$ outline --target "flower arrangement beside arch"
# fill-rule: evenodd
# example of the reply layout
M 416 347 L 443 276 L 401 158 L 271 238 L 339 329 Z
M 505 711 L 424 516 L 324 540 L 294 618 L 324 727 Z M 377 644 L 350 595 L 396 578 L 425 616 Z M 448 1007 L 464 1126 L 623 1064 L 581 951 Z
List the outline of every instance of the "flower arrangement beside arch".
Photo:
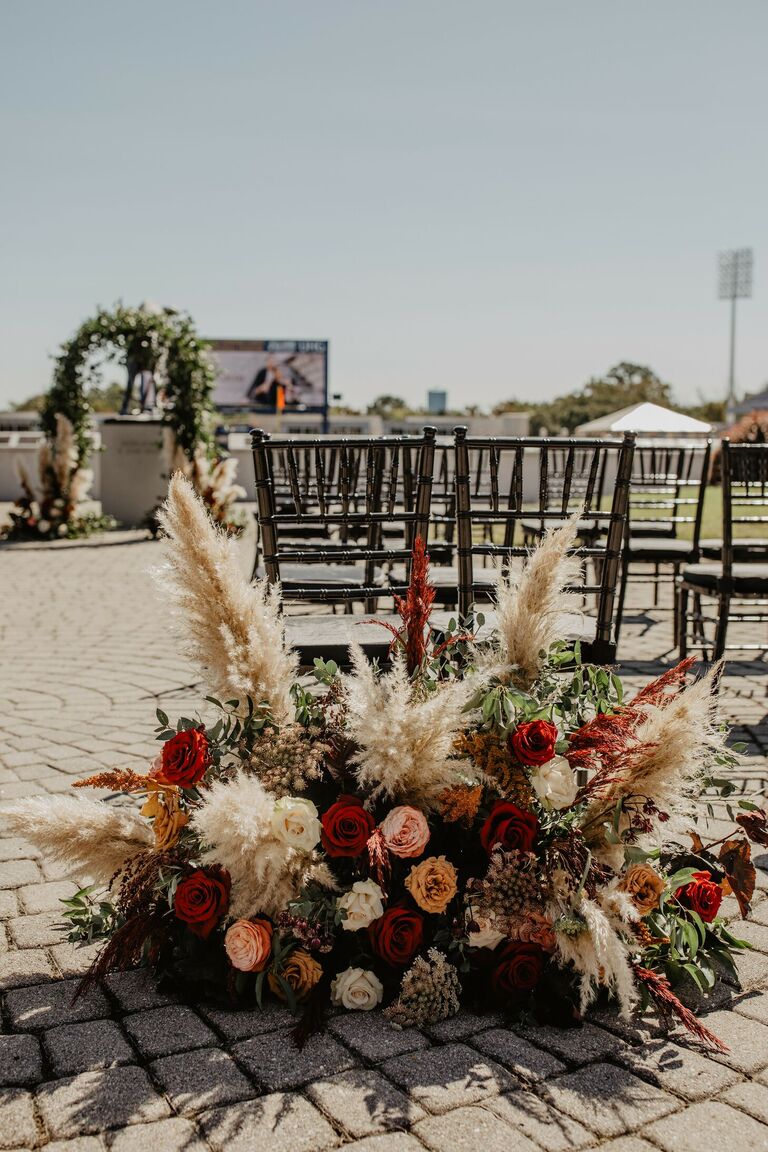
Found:
M 34 481 L 25 470 L 19 469 L 22 494 L 11 514 L 10 539 L 45 539 L 88 535 L 115 526 L 114 519 L 81 510 L 93 480 L 90 468 L 92 412 L 88 397 L 89 388 L 99 380 L 103 361 L 123 360 L 131 380 L 137 373 L 148 372 L 155 376 L 155 405 L 163 419 L 163 448 L 168 476 L 178 470 L 188 477 L 214 520 L 236 533 L 242 526 L 232 505 L 246 493 L 235 482 L 236 460 L 218 455 L 212 433 L 215 412 L 211 399 L 215 374 L 206 343 L 200 338 L 190 317 L 180 311 L 143 304 L 133 309 L 121 303 L 111 310 L 99 309 L 95 316 L 85 321 L 56 357 L 52 384 L 40 414 L 45 439 L 39 454 L 39 481 Z
M 476 649 L 466 628 L 438 636 L 425 621 L 432 601 L 426 552 L 417 540 L 408 596 L 398 604 L 403 626 L 393 635 L 391 667 L 378 670 L 353 648 L 350 674 L 318 660 L 312 686 L 298 678 L 296 653 L 285 647 L 278 603 L 268 585 L 244 582 L 231 541 L 213 527 L 188 482 L 176 476 L 162 515 L 169 559 L 160 576 L 180 623 L 187 653 L 204 669 L 214 721 L 157 713 L 158 754 L 146 776 L 118 769 L 79 781 L 77 797 L 33 798 L 10 807 L 10 821 L 45 852 L 109 889 L 100 897 L 85 889 L 68 904 L 74 935 L 107 936 L 86 982 L 116 969 L 147 963 L 160 981 L 238 1007 L 277 998 L 301 1014 L 298 1036 L 318 1026 L 326 1006 L 383 1011 L 396 1026 L 422 1025 L 452 1016 L 462 1003 L 565 1025 L 580 1020 L 599 996 L 612 996 L 626 1016 L 649 1003 L 715 1046 L 720 1044 L 672 990 L 687 983 L 706 994 L 746 944 L 731 933 L 720 904 L 731 893 L 746 916 L 755 879 L 748 840 L 768 843 L 766 813 L 747 800 L 739 801 L 734 835 L 709 846 L 695 829 L 696 801 L 703 789 L 729 790 L 722 773 L 737 760 L 714 716 L 716 669 L 690 683 L 691 661 L 672 667 L 628 702 L 615 672 L 586 665 L 556 635 L 572 570 L 576 520 L 546 536 L 521 573 L 499 574 L 494 642 Z M 94 800 L 82 791 L 94 785 L 137 797 L 134 810 Z

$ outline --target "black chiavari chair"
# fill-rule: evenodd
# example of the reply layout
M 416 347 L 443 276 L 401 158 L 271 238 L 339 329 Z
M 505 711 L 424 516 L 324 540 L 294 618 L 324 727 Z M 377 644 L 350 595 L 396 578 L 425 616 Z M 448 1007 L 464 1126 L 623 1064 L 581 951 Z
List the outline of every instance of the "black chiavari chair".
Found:
M 750 638 L 727 645 L 727 634 L 730 623 L 768 624 L 768 444 L 732 444 L 725 438 L 721 445 L 722 503 L 722 540 L 720 560 L 704 560 L 683 568 L 678 585 L 678 645 L 681 657 L 685 657 L 690 649 L 701 651 L 705 659 L 711 651 L 713 659 L 719 659 L 727 650 L 766 652 L 768 641 L 755 640 L 753 628 Z M 704 603 L 716 606 L 715 617 L 706 613 Z M 693 611 L 689 614 L 689 600 L 693 598 Z M 708 638 L 707 631 L 710 624 L 712 629 Z
M 378 602 L 388 600 L 387 611 L 391 611 L 393 596 L 407 593 L 412 544 L 417 536 L 428 542 L 436 429 L 427 426 L 421 436 L 359 437 L 351 438 L 319 437 L 311 446 L 288 438 L 273 438 L 258 428 L 252 434 L 261 556 L 257 574 L 265 576 L 270 583 L 280 583 L 284 605 L 293 608 L 302 604 L 351 606 L 354 601 L 364 601 L 367 611 L 379 615 Z M 345 617 L 285 615 L 288 637 L 301 654 L 302 664 L 310 664 L 316 655 L 344 663 L 350 639 L 357 639 L 369 655 L 386 656 L 392 637 L 384 628 Z M 385 528 L 396 523 L 402 527 L 399 539 L 383 535 Z M 402 582 L 391 581 L 387 568 L 402 572 Z M 296 535 L 299 528 L 307 539 Z
M 490 558 L 508 565 L 513 558 L 525 558 L 531 549 L 530 525 L 538 525 L 538 532 L 559 524 L 580 509 L 580 546 L 575 550 L 582 559 L 582 579 L 570 591 L 579 595 L 594 615 L 573 635 L 565 634 L 574 621 L 564 621 L 564 639 L 580 639 L 584 658 L 599 663 L 611 663 L 615 657 L 615 612 L 635 436 L 627 434 L 622 441 L 468 436 L 466 428 L 455 429 L 458 562 L 458 598 L 460 615 L 465 616 L 477 605 L 490 597 L 492 589 L 477 562 Z M 473 453 L 485 452 L 486 481 L 483 493 L 473 491 Z M 613 492 L 609 509 L 601 507 L 602 484 Z M 591 581 L 588 572 L 590 565 L 594 574 Z
M 700 551 L 700 531 L 710 463 L 711 441 L 703 443 L 674 443 L 636 444 L 629 493 L 628 527 L 617 614 L 617 634 L 621 627 L 628 582 L 651 584 L 653 588 L 653 608 L 659 607 L 659 587 L 666 581 L 671 581 L 673 588 L 681 567 L 698 562 Z M 677 636 L 677 597 L 674 596 L 674 616 L 673 633 Z

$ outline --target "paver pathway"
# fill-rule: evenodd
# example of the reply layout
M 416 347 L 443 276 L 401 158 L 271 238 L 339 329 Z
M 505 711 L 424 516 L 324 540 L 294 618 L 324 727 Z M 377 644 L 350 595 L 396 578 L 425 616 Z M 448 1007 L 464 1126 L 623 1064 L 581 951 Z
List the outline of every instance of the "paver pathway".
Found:
M 0 1149 L 46 1147 L 52 1152 L 192 1152 L 206 1148 L 231 1151 L 314 1152 L 343 1146 L 353 1152 L 494 1152 L 604 1148 L 611 1152 L 765 1151 L 768 1134 L 768 872 L 759 869 L 753 922 L 738 930 L 756 946 L 741 962 L 742 990 L 722 986 L 708 1007 L 707 1024 L 731 1046 L 729 1054 L 715 1056 L 650 1027 L 632 1030 L 609 1013 L 574 1031 L 511 1029 L 498 1017 L 463 1014 L 426 1031 L 395 1031 L 377 1013 L 339 1016 L 300 1053 L 289 1045 L 285 1009 L 235 1014 L 185 1006 L 157 993 L 138 973 L 117 976 L 73 1005 L 72 992 L 92 953 L 63 942 L 56 909 L 74 885 L 40 862 L 27 842 L 3 835 L 0 813 Z M 163 609 L 146 572 L 160 561 L 160 547 L 149 542 L 36 550 L 0 549 L 0 800 L 68 789 L 73 779 L 108 765 L 145 766 L 156 748 L 150 736 L 158 701 L 168 713 L 196 704 L 195 673 L 177 654 Z M 768 736 L 765 666 L 734 664 L 724 682 L 724 705 L 753 754 L 742 781 L 746 790 L 765 785 Z M 639 683 L 660 669 L 659 654 L 670 648 L 670 614 L 657 612 L 630 617 L 625 631 L 625 671 Z

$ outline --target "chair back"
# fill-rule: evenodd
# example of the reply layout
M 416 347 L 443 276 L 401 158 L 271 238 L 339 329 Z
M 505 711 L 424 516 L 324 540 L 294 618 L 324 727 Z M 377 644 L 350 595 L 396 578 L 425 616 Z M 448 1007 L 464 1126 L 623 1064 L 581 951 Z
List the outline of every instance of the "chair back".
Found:
M 306 579 L 293 577 L 290 582 L 290 599 L 331 603 L 405 593 L 408 585 L 383 587 L 373 582 L 376 566 L 404 560 L 408 572 L 414 538 L 428 539 L 436 430 L 426 426 L 421 436 L 357 437 L 319 437 L 311 442 L 275 437 L 258 428 L 252 432 L 258 523 L 264 569 L 269 583 L 281 582 L 281 564 L 307 566 Z M 322 566 L 364 565 L 364 579 L 323 585 Z M 383 538 L 383 526 L 399 523 L 401 539 Z
M 732 578 L 735 547 L 738 547 L 738 561 L 747 563 L 752 559 L 765 563 L 768 546 L 768 443 L 751 443 L 733 444 L 726 438 L 721 442 L 723 542 L 722 555 L 723 579 L 726 583 Z
M 691 525 L 694 551 L 698 551 L 703 505 L 709 471 L 711 440 L 704 443 L 674 442 L 638 443 L 635 447 L 629 496 L 630 534 L 657 537 L 677 538 L 682 526 Z
M 580 509 L 584 531 L 578 553 L 584 558 L 582 581 L 570 589 L 594 603 L 596 620 L 596 651 L 613 645 L 616 596 L 626 519 L 635 435 L 629 433 L 621 440 L 565 439 L 468 436 L 466 427 L 455 428 L 459 601 L 459 613 L 466 616 L 475 600 L 474 563 L 480 557 L 499 557 L 505 565 L 513 557 L 526 557 L 530 550 L 524 540 L 524 521 L 538 521 L 543 529 L 561 522 Z M 476 482 L 478 453 L 484 456 L 483 480 Z M 602 485 L 612 490 L 609 508 L 603 507 Z M 594 580 L 588 578 L 587 561 L 593 561 Z

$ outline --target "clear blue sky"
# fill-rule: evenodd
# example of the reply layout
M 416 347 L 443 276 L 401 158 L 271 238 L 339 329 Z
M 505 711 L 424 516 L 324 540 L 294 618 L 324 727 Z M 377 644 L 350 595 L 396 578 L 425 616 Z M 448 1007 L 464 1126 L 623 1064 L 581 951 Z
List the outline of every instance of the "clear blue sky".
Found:
M 622 358 L 649 363 L 686 401 L 723 395 L 727 368 L 727 304 L 716 300 L 716 250 L 751 245 L 756 250 L 755 296 L 740 307 L 738 390 L 756 389 L 768 379 L 767 0 L 648 0 L 640 5 L 617 0 L 196 0 L 16 0 L 0 13 L 0 404 L 48 387 L 51 355 L 97 304 L 150 300 L 189 310 L 206 336 L 330 338 L 332 387 L 357 404 L 387 390 L 421 403 L 429 387 L 447 387 L 452 402 L 488 405 L 509 396 L 541 399 L 569 390 Z

